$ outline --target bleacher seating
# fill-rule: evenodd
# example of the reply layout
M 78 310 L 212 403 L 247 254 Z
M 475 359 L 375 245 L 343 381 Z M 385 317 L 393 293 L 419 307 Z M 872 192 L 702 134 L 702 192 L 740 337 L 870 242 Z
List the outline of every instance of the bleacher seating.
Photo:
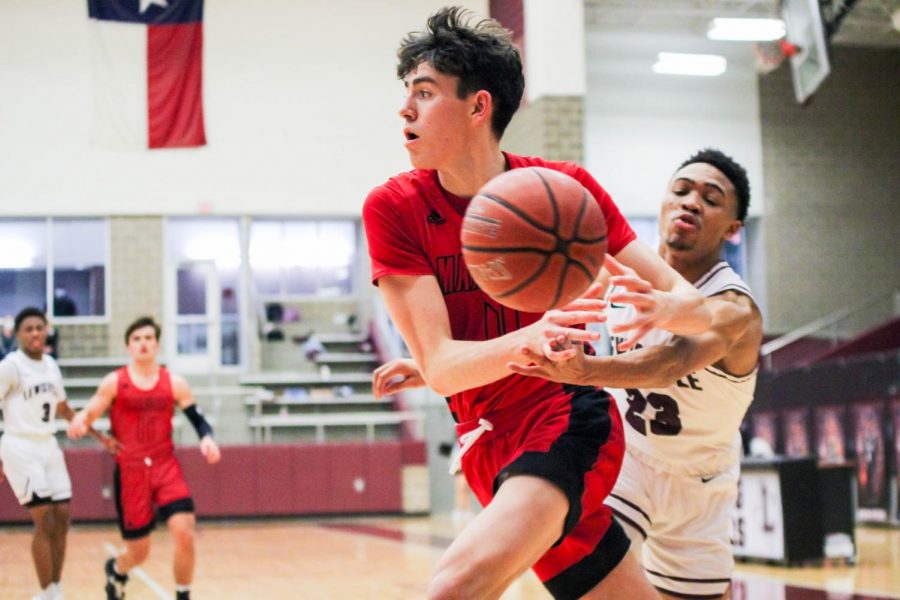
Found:
M 357 332 L 322 332 L 314 334 L 323 349 L 311 358 L 317 370 L 265 371 L 240 377 L 240 385 L 260 387 L 266 391 L 246 397 L 245 403 L 249 410 L 247 422 L 255 442 L 270 443 L 276 441 L 313 441 L 317 443 L 363 438 L 367 441 L 403 438 L 404 428 L 422 421 L 421 414 L 397 409 L 394 398 L 376 400 L 371 393 L 371 372 L 377 363 L 377 356 L 372 350 L 368 335 Z

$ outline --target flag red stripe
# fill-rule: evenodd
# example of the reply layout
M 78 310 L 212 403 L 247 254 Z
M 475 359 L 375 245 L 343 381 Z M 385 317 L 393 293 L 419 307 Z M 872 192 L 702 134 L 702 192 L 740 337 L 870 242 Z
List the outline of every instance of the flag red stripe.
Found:
M 201 22 L 189 24 L 157 25 L 148 26 L 147 47 L 148 140 L 150 148 L 202 146 L 206 143 L 202 103 L 202 56 L 203 34 Z

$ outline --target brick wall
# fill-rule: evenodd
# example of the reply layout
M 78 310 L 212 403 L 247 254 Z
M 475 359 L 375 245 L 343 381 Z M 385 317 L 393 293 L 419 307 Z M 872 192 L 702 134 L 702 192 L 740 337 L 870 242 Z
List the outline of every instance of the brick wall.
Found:
M 502 141 L 502 147 L 510 152 L 527 155 L 537 155 L 550 160 L 570 160 L 581 164 L 584 158 L 583 143 L 583 99 L 578 96 L 553 96 L 541 98 L 520 108 L 510 125 Z
M 55 327 L 59 332 L 59 356 L 63 358 L 83 358 L 106 357 L 109 352 L 109 343 L 108 324 L 79 324 L 77 325 L 59 325 Z
M 108 331 L 109 356 L 126 355 L 123 337 L 127 326 L 136 318 L 143 315 L 150 315 L 161 321 L 163 316 L 163 217 L 149 217 L 114 217 L 110 219 L 111 247 L 110 283 L 111 287 L 111 316 Z
M 889 294 L 900 287 L 900 262 L 897 257 L 897 233 L 900 229 L 900 209 L 897 204 L 900 187 L 900 119 L 896 75 L 900 70 L 900 51 L 888 49 L 834 47 L 833 72 L 807 107 L 800 107 L 794 101 L 789 69 L 785 66 L 759 80 L 767 215 L 763 221 L 767 276 L 768 331 L 787 331 L 839 308 Z

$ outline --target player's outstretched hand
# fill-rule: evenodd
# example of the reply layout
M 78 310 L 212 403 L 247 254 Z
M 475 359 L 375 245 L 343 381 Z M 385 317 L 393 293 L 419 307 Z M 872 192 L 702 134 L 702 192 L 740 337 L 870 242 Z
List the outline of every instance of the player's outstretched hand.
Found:
M 380 366 L 373 373 L 372 383 L 374 398 L 379 399 L 384 396 L 394 394 L 402 390 L 426 386 L 425 382 L 414 360 L 405 358 L 392 360 Z
M 200 449 L 208 464 L 214 464 L 218 463 L 221 457 L 220 449 L 211 436 L 207 435 L 200 440 Z
M 610 334 L 619 334 L 627 332 L 633 332 L 631 336 L 618 344 L 618 349 L 622 351 L 632 348 L 648 333 L 660 324 L 666 315 L 667 294 L 653 288 L 650 282 L 643 279 L 632 269 L 622 264 L 607 253 L 604 265 L 611 275 L 610 285 L 620 289 L 615 290 L 607 297 L 610 303 L 629 304 L 635 307 L 635 316 L 630 320 L 610 328 Z
M 510 370 L 518 374 L 542 378 L 561 383 L 580 383 L 586 369 L 586 363 L 582 343 L 572 345 L 562 339 L 552 340 L 545 345 L 544 354 L 538 354 L 526 346 L 521 348 L 521 354 L 532 364 L 524 365 L 511 362 L 507 365 Z M 568 358 L 560 358 L 564 355 Z
M 82 438 L 87 434 L 89 429 L 84 416 L 82 413 L 77 413 L 69 423 L 67 429 L 67 435 L 70 439 L 77 440 Z

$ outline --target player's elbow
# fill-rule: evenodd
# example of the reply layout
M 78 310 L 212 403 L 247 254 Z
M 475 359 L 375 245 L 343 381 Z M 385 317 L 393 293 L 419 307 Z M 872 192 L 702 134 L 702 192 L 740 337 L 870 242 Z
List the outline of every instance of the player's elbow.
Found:
M 442 372 L 438 369 L 435 369 L 436 372 L 426 371 L 423 375 L 426 385 L 436 393 L 442 396 L 447 397 L 451 396 L 461 390 L 455 388 L 459 386 L 454 385 L 453 378 L 446 373 Z
M 465 389 L 460 387 L 460 381 L 464 378 L 460 378 L 448 364 L 448 360 L 443 360 L 436 358 L 431 359 L 425 359 L 420 366 L 421 373 L 426 385 L 436 393 L 447 398 Z

